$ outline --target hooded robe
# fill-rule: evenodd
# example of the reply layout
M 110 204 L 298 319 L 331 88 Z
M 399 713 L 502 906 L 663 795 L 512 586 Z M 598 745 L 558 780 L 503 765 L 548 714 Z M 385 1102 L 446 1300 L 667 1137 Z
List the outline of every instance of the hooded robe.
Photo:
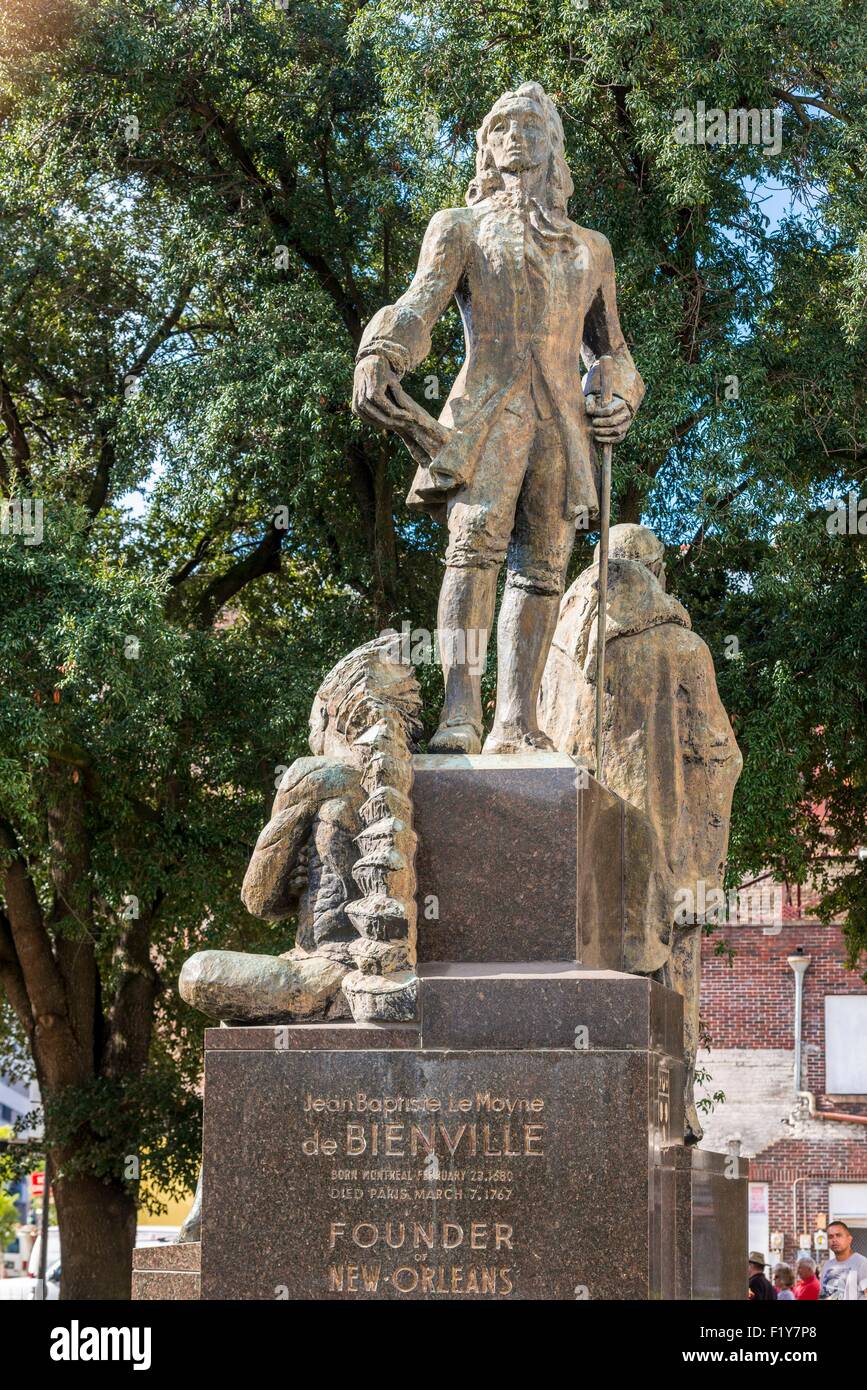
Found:
M 667 964 L 676 940 L 677 890 L 688 889 L 695 895 L 701 879 L 708 891 L 721 885 L 727 850 L 731 802 L 743 762 L 727 715 L 720 700 L 710 650 L 693 631 L 686 609 L 665 591 L 650 569 L 636 560 L 611 560 L 607 603 L 603 753 L 605 785 L 642 815 L 627 814 L 625 852 L 626 892 L 624 949 L 619 969 L 650 975 Z M 558 749 L 594 767 L 598 570 L 595 564 L 583 572 L 564 596 L 540 694 L 540 724 Z

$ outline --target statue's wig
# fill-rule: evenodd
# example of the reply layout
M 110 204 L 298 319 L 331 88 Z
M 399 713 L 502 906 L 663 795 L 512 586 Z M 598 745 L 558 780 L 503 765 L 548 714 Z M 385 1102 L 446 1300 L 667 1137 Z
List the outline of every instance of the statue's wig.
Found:
M 566 215 L 568 199 L 575 190 L 564 152 L 565 146 L 563 125 L 554 103 L 538 82 L 523 83 L 516 91 L 505 92 L 497 101 L 485 117 L 477 133 L 476 173 L 467 190 L 466 201 L 471 207 L 504 187 L 503 179 L 497 168 L 488 144 L 488 135 L 492 119 L 505 106 L 517 101 L 529 103 L 538 109 L 543 118 L 547 130 L 550 148 L 549 164 L 545 189 L 545 205 L 548 210 Z

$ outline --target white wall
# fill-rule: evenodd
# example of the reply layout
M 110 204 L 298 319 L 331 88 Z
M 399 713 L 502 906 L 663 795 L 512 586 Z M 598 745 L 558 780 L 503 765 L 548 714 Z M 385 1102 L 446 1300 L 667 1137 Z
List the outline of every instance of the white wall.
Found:
M 11 1085 L 4 1078 L 0 1077 L 0 1104 L 7 1106 L 13 1111 L 15 1116 L 26 1114 L 31 1108 L 26 1088 L 20 1089 Z M 0 1123 L 7 1124 L 12 1123 L 7 1120 Z
M 826 1064 L 825 1093 L 843 1095 L 867 1095 L 867 995 L 835 995 L 825 997 L 825 1034 Z
M 867 1223 L 867 1183 L 830 1183 L 829 1188 L 829 1219 L 856 1220 Z

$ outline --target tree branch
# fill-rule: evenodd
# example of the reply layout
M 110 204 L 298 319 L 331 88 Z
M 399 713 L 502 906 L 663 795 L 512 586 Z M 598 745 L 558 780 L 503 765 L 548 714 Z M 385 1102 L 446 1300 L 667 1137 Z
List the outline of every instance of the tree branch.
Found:
M 346 290 L 324 256 L 304 243 L 295 230 L 292 219 L 280 206 L 280 193 L 261 172 L 246 147 L 234 123 L 222 114 L 209 98 L 204 95 L 193 79 L 188 79 L 183 89 L 185 102 L 189 109 L 206 121 L 205 133 L 212 128 L 247 180 L 255 186 L 261 198 L 264 212 L 275 232 L 315 276 L 334 304 L 349 334 L 354 348 L 361 341 L 363 315 L 360 307 Z M 241 200 L 235 197 L 236 206 Z
M 13 856 L 4 869 L 4 892 L 11 936 L 34 1022 L 34 1057 L 41 1076 L 52 1085 L 73 1084 L 80 1078 L 76 1040 L 69 1025 L 63 981 L 54 958 L 43 915 L 34 885 L 26 869 L 15 832 L 7 820 L 0 818 L 0 846 Z
M 128 378 L 139 376 L 165 341 L 170 337 L 188 302 L 192 284 L 186 284 L 182 288 L 173 306 L 154 330 L 132 363 L 124 372 L 118 386 L 121 399 Z M 109 491 L 116 454 L 109 430 L 101 425 L 97 435 L 99 443 L 98 462 L 86 503 L 91 520 L 95 519 L 105 504 Z
M 280 554 L 284 532 L 278 529 L 271 523 L 266 533 L 254 550 L 209 584 L 199 600 L 198 609 L 199 622 L 205 626 L 212 624 L 220 609 L 249 583 L 267 573 L 280 571 Z
M 672 435 L 675 442 L 679 442 L 693 427 L 703 419 L 707 417 L 710 412 L 709 406 L 704 406 L 679 423 L 672 431 Z
M 86 507 L 91 520 L 95 519 L 104 505 L 107 498 L 116 456 L 114 446 L 105 429 L 101 423 L 97 430 L 98 450 L 98 461 L 86 502 Z
M 812 124 L 810 119 L 803 111 L 804 106 L 812 106 L 847 124 L 851 124 L 851 118 L 838 108 L 816 97 L 802 94 L 798 94 L 782 89 L 772 88 L 772 94 L 779 100 L 783 101 L 792 106 L 802 123 L 805 119 L 808 125 Z
M 169 578 L 168 582 L 172 589 L 182 584 L 208 555 L 214 540 L 214 536 L 208 533 L 197 542 L 192 556 L 185 561 Z
M 123 374 L 123 380 L 130 376 L 138 376 L 148 364 L 158 349 L 167 339 L 179 321 L 188 302 L 193 287 L 190 282 L 181 287 L 175 303 L 152 333 L 134 361 Z
M 686 565 L 692 563 L 694 549 L 702 544 L 708 526 L 715 516 L 726 509 L 731 503 L 747 489 L 754 480 L 750 473 L 734 488 L 712 505 L 711 510 L 712 514 L 707 520 L 703 521 L 700 527 L 679 557 L 678 563 Z
M 339 227 L 339 222 L 336 204 L 332 188 L 328 162 L 328 148 L 327 143 L 323 142 L 319 150 L 320 168 L 327 205 L 335 227 Z M 352 269 L 351 263 L 341 249 L 340 254 L 344 276 L 349 290 L 348 298 L 352 305 L 356 318 L 360 321 L 363 316 L 359 296 Z
M 88 1069 L 93 1066 L 95 1042 L 102 1025 L 101 1011 L 98 1007 L 99 976 L 94 945 L 91 864 L 83 780 L 64 762 L 50 760 L 48 765 L 46 814 L 49 844 L 49 872 L 54 894 L 54 905 L 48 923 L 53 941 L 53 954 L 64 986 L 67 1017 L 78 1044 L 80 1056 Z
M 5 913 L 0 909 L 0 981 L 9 1002 L 28 1038 L 32 1037 L 34 1021 L 23 975 L 16 951 L 9 920 Z
M 147 1064 L 153 1024 L 153 1005 L 161 986 L 159 974 L 150 957 L 151 927 L 164 899 L 164 892 L 159 888 L 149 910 L 127 925 L 114 951 L 114 965 L 120 974 L 109 1014 L 107 1042 L 100 1069 L 102 1074 L 109 1077 L 139 1075 Z
M 10 388 L 4 377 L 0 373 L 0 417 L 7 430 L 12 448 L 12 457 L 27 487 L 30 482 L 30 475 L 27 465 L 31 456 L 29 444 L 16 409 Z M 12 479 L 0 460 L 0 483 L 8 490 Z

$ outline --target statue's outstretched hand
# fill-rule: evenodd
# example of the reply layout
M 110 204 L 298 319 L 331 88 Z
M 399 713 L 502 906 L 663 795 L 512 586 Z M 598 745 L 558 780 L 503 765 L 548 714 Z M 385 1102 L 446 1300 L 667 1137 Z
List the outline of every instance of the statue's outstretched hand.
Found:
M 626 435 L 633 418 L 630 408 L 624 400 L 616 396 L 606 405 L 602 404 L 596 395 L 590 394 L 585 397 L 586 412 L 591 419 L 591 430 L 595 441 L 602 445 L 620 443 Z
M 389 390 L 399 386 L 399 379 L 386 356 L 374 352 L 362 357 L 358 362 L 355 369 L 352 408 L 357 415 L 382 428 L 394 428 L 396 423 L 394 402 L 389 399 Z
M 358 361 L 355 371 L 352 407 L 356 414 L 376 425 L 396 432 L 407 444 L 416 461 L 426 465 L 438 452 L 449 439 L 450 431 L 426 411 L 403 390 L 398 376 L 385 356 L 378 353 L 369 353 Z

